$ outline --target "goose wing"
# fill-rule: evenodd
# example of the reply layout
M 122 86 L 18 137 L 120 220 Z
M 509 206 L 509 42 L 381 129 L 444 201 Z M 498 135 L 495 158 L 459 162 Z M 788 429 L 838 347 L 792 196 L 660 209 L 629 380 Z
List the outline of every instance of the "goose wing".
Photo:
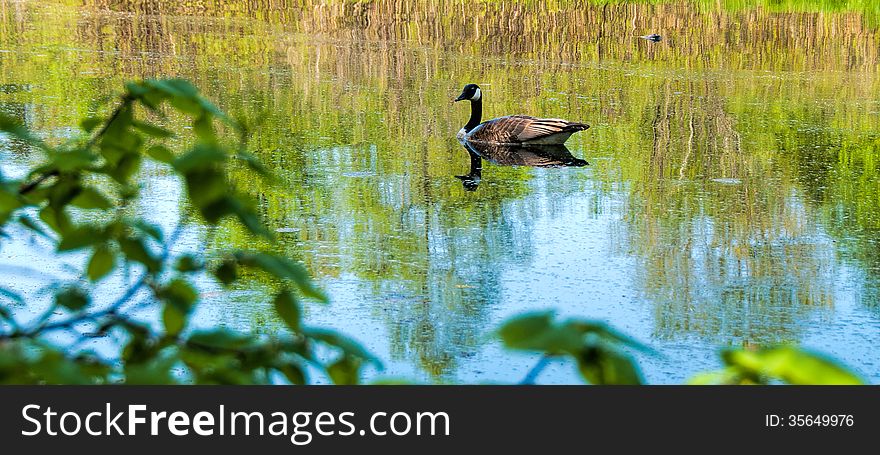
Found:
M 467 135 L 469 140 L 506 144 L 531 143 L 538 143 L 544 141 L 549 141 L 543 143 L 563 143 L 572 133 L 590 128 L 586 124 L 553 118 L 545 119 L 522 115 L 511 115 L 490 120 L 479 125 Z

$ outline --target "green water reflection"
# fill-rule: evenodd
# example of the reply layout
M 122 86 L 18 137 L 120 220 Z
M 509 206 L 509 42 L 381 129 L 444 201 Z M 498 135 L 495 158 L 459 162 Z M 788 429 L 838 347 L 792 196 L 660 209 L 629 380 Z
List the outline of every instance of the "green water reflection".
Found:
M 838 355 L 875 382 L 880 378 L 874 345 L 880 341 L 880 133 L 878 12 L 869 6 L 781 5 L 774 1 L 755 9 L 744 2 L 464 1 L 204 1 L 183 3 L 162 0 L 35 2 L 0 0 L 0 108 L 48 135 L 62 136 L 129 78 L 175 76 L 190 78 L 228 111 L 260 126 L 250 145 L 283 180 L 273 188 L 238 174 L 230 177 L 259 199 L 267 223 L 280 234 L 277 248 L 305 262 L 334 295 L 333 309 L 312 308 L 312 316 L 352 333 L 388 360 L 390 373 L 468 381 L 514 377 L 485 334 L 515 310 L 553 306 L 564 312 L 603 318 L 659 348 L 668 357 L 646 361 L 646 377 L 654 382 L 674 381 L 710 363 L 715 345 L 799 341 Z M 467 81 L 482 85 L 488 117 L 519 113 L 585 121 L 593 127 L 569 140 L 570 153 L 591 163 L 588 168 L 538 169 L 483 163 L 478 191 L 471 191 L 456 177 L 472 173 L 472 159 L 454 138 L 469 113 L 450 101 Z M 212 237 L 212 248 L 252 245 L 257 240 L 224 227 Z M 34 159 L 22 150 L 4 151 L 4 159 L 25 164 Z M 245 308 L 240 325 L 260 320 L 260 308 Z M 660 32 L 664 40 L 654 44 L 637 36 Z

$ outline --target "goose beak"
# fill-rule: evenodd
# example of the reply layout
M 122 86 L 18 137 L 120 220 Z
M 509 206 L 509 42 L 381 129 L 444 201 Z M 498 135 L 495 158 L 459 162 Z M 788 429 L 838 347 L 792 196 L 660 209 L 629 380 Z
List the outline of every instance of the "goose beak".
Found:
M 453 101 L 456 102 L 468 99 L 466 95 L 463 93 L 462 93 Z

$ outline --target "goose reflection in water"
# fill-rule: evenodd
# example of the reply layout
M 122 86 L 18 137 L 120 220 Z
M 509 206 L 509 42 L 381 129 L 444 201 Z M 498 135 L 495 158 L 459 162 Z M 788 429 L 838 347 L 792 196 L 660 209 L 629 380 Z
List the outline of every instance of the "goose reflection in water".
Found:
M 526 166 L 547 168 L 564 167 L 582 167 L 588 165 L 587 161 L 574 157 L 564 144 L 554 145 L 532 146 L 510 145 L 479 143 L 463 140 L 459 140 L 470 156 L 470 169 L 469 174 L 455 177 L 461 180 L 465 191 L 476 191 L 482 177 L 482 163 L 484 159 L 496 165 L 509 166 Z

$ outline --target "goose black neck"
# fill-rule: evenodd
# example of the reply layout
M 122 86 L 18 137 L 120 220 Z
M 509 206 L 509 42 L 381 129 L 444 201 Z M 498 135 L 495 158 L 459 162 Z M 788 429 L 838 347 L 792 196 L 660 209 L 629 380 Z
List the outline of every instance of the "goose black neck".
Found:
M 471 116 L 464 128 L 466 132 L 468 132 L 478 125 L 480 124 L 482 112 L 482 103 L 480 98 L 476 100 L 471 100 Z

